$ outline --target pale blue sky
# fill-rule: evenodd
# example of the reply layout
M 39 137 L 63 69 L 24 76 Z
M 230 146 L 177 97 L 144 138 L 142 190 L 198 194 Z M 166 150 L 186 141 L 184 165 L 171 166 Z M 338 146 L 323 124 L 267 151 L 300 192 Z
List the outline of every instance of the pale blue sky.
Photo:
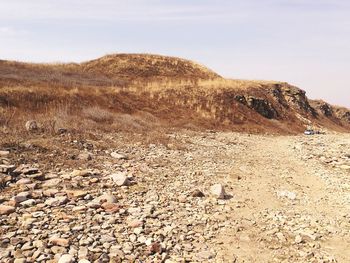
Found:
M 124 0 L 0 0 L 0 59 L 8 59 L 38 62 L 49 62 L 84 61 L 115 52 L 142 52 L 178 56 L 198 61 L 226 77 L 234 78 L 276 80 L 286 81 L 306 90 L 310 98 L 323 98 L 329 102 L 350 107 L 350 98 L 347 86 L 350 80 L 350 0 L 223 0 L 219 1 L 199 0 Z

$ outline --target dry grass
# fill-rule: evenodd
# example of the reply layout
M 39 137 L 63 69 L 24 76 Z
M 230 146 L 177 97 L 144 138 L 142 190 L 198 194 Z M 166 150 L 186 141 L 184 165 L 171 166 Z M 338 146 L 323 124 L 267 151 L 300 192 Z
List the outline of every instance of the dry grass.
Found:
M 152 55 L 109 55 L 99 59 L 78 64 L 74 63 L 62 64 L 37 64 L 0 61 L 0 128 L 4 134 L 17 134 L 24 137 L 28 135 L 24 128 L 24 123 L 28 120 L 36 120 L 39 124 L 41 134 L 55 135 L 61 127 L 72 133 L 79 134 L 125 132 L 131 132 L 143 134 L 170 128 L 205 129 L 225 129 L 248 132 L 292 133 L 303 131 L 304 124 L 293 110 L 285 107 L 272 95 L 276 88 L 285 89 L 297 89 L 285 83 L 270 81 L 253 81 L 224 79 L 200 65 L 186 60 Z M 279 113 L 278 121 L 268 120 L 253 110 L 236 101 L 236 96 L 251 96 L 268 101 Z M 144 136 L 146 141 L 157 141 L 155 137 L 162 133 L 155 132 L 154 136 Z

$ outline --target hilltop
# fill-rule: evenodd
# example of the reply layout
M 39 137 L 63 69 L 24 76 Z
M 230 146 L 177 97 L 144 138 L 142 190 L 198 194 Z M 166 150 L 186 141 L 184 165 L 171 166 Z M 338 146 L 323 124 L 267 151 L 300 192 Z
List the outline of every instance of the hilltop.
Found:
M 128 80 L 138 80 L 142 79 L 149 80 L 165 80 L 163 79 L 178 80 L 209 79 L 220 78 L 218 74 L 199 64 L 191 61 L 179 58 L 147 54 L 116 54 L 112 55 L 107 55 L 98 59 L 86 62 L 80 64 L 80 68 L 84 72 L 103 75 L 112 78 L 120 78 Z
M 174 81 L 179 80 L 183 81 L 190 80 L 207 80 L 221 77 L 211 70 L 201 65 L 191 61 L 174 57 L 146 54 L 110 54 L 97 59 L 80 63 L 57 63 L 53 64 L 27 63 L 0 60 L 0 84 L 5 85 L 14 85 L 18 84 L 33 85 L 33 84 L 67 86 L 114 86 L 130 84 L 133 81 Z

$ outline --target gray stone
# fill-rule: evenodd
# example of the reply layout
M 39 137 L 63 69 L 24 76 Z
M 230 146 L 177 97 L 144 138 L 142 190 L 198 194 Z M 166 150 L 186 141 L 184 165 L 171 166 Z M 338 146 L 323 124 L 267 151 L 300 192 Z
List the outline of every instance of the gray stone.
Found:
M 30 192 L 26 192 L 28 191 L 19 193 L 14 197 L 13 196 L 13 200 L 17 203 L 21 203 L 27 200 L 28 200 L 29 196 L 30 196 Z
M 226 198 L 226 194 L 224 188 L 222 184 L 215 184 L 211 186 L 210 190 L 212 195 L 216 197 L 218 199 L 224 199 Z
M 11 153 L 8 151 L 1 150 L 0 153 L 0 157 L 4 157 L 9 155 Z
M 63 255 L 59 258 L 58 263 L 74 263 L 75 261 L 74 256 L 69 254 L 65 254 Z
M 51 206 L 59 206 L 64 204 L 67 203 L 68 199 L 66 196 L 57 196 L 59 197 L 51 198 L 47 199 L 45 202 L 46 205 Z
M 92 200 L 91 203 L 95 203 L 99 204 L 106 203 L 115 203 L 117 202 L 117 198 L 113 195 L 111 194 L 105 193 L 100 196 Z
M 29 199 L 29 200 L 24 201 L 20 203 L 21 206 L 26 207 L 30 207 L 35 205 L 36 203 L 37 202 L 33 199 Z
M 48 188 L 55 187 L 59 186 L 61 182 L 61 180 L 57 178 L 53 179 L 47 180 L 42 183 L 42 187 L 44 188 Z
M 126 173 L 122 172 L 118 172 L 116 173 L 110 175 L 110 176 L 114 183 L 119 186 L 126 186 L 130 184 L 130 182 L 128 178 Z
M 127 159 L 127 156 L 124 155 L 116 152 L 112 152 L 111 154 L 111 158 L 112 157 L 115 159 Z

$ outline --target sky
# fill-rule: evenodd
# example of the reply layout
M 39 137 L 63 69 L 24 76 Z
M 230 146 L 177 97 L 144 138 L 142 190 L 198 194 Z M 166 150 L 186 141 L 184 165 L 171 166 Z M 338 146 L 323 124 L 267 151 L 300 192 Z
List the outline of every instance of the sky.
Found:
M 4 59 L 35 62 L 77 62 L 89 60 L 111 53 L 150 53 L 175 56 L 194 60 L 209 67 L 223 76 L 229 78 L 284 81 L 297 86 L 306 91 L 309 98 L 322 99 L 334 104 L 350 107 L 350 98 L 347 86 L 350 80 L 350 1 L 344 0 L 178 0 L 0 0 L 0 59 Z

